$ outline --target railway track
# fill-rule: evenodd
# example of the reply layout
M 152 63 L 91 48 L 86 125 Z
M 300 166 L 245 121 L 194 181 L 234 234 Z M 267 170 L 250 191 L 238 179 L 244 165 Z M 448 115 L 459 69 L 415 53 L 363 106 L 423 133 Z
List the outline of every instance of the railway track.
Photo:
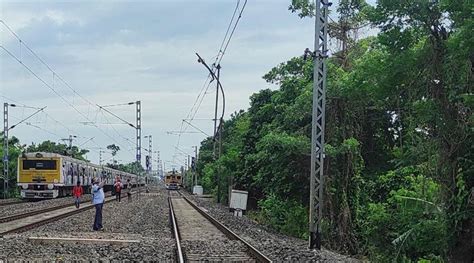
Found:
M 8 201 L 0 202 L 0 206 L 6 206 L 16 204 L 23 203 L 26 201 L 20 200 L 10 200 L 12 201 Z
M 0 237 L 10 233 L 19 232 L 34 228 L 38 226 L 64 218 L 84 211 L 95 207 L 90 203 L 90 199 L 89 201 L 84 201 L 80 202 L 84 205 L 77 209 L 73 203 L 69 204 L 56 206 L 34 211 L 8 216 L 0 218 Z M 115 200 L 115 196 L 109 196 L 105 198 L 105 203 L 110 202 Z M 83 204 L 88 203 L 90 204 Z
M 251 245 L 215 219 L 211 216 L 203 209 L 199 207 L 185 196 L 177 191 L 169 191 L 169 197 L 170 217 L 177 248 L 177 257 L 179 262 L 210 262 L 270 262 L 272 261 Z

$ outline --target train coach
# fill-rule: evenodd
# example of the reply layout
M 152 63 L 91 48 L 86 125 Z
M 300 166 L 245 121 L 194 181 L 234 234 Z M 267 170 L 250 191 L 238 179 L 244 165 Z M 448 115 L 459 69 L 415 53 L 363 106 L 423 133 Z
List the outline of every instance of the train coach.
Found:
M 127 178 L 134 184 L 137 182 L 137 176 L 129 173 L 97 165 L 70 157 L 54 153 L 38 152 L 34 153 L 24 153 L 18 159 L 17 185 L 20 189 L 21 197 L 25 199 L 44 199 L 61 197 L 71 195 L 73 186 L 79 181 L 84 187 L 86 193 L 90 192 L 90 186 L 94 177 L 98 178 L 105 183 L 104 190 L 111 191 L 116 177 L 120 177 L 124 187 L 133 187 L 127 185 Z
M 180 173 L 179 173 L 174 170 L 170 172 L 167 172 L 164 179 L 166 189 L 171 190 L 178 190 L 181 185 L 182 187 L 183 181 L 183 179 Z

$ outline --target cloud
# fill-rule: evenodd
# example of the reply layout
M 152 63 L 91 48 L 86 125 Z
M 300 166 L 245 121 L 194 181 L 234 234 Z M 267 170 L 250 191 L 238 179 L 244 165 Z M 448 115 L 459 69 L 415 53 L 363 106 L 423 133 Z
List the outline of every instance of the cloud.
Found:
M 179 129 L 181 124 L 193 105 L 207 75 L 206 69 L 197 62 L 195 52 L 199 52 L 210 64 L 217 53 L 235 6 L 235 1 L 154 1 L 132 2 L 115 1 L 47 2 L 4 2 L 0 3 L 0 18 L 6 21 L 26 42 L 41 57 L 82 96 L 93 103 L 110 104 L 141 100 L 143 108 L 143 135 L 153 134 L 154 149 L 160 149 L 163 160 L 172 160 L 178 137 L 165 132 Z M 226 116 L 248 106 L 251 94 L 269 86 L 261 77 L 275 65 L 301 53 L 313 44 L 313 23 L 308 19 L 300 19 L 286 9 L 290 1 L 249 1 L 245 11 L 222 62 L 222 80 L 227 96 Z M 56 95 L 0 49 L 0 94 L 14 99 L 24 104 L 39 106 L 48 105 L 46 112 L 64 125 L 59 124 L 44 116 L 38 119 L 38 126 L 56 134 L 67 137 L 70 132 L 63 125 L 73 130 L 85 139 L 93 137 L 96 143 L 90 142 L 85 145 L 92 148 L 119 142 L 120 146 L 129 149 L 119 152 L 119 159 L 130 161 L 135 157 L 133 147 L 135 132 L 130 126 L 117 124 L 118 120 L 90 105 L 57 79 L 36 59 L 5 33 L 0 25 L 1 42 L 61 95 L 64 100 Z M 26 143 L 53 138 L 53 134 L 28 126 L 23 126 L 12 133 Z M 214 87 L 210 89 L 195 117 L 212 119 L 214 110 Z M 180 147 L 191 151 L 190 146 L 199 144 L 205 135 L 199 134 L 184 134 L 180 140 Z M 132 123 L 135 118 L 135 109 L 133 105 L 110 108 L 114 112 Z M 212 122 L 208 120 L 195 121 L 196 126 L 208 133 L 212 133 Z M 88 119 L 96 122 L 100 129 L 82 124 Z M 11 116 L 17 118 L 24 116 L 24 112 L 12 110 Z M 97 163 L 98 155 L 97 151 L 90 153 L 88 157 Z M 71 105 L 86 116 L 79 115 Z

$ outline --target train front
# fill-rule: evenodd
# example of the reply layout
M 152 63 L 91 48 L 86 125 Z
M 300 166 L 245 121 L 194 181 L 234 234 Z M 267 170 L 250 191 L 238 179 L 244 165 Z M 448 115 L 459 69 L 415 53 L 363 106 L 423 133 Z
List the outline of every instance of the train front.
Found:
M 61 178 L 61 156 L 53 153 L 26 153 L 18 158 L 18 174 L 17 179 L 18 185 L 21 191 L 21 197 L 27 199 L 37 199 L 54 198 L 58 197 Z

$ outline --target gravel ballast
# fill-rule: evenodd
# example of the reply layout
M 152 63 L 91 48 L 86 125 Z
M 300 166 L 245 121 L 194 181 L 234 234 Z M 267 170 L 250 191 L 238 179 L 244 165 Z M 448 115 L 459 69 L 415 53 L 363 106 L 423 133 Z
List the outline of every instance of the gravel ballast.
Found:
M 115 201 L 104 204 L 103 215 L 104 231 L 92 231 L 95 210 L 91 209 L 69 217 L 35 228 L 23 233 L 13 234 L 0 238 L 0 261 L 86 261 L 90 262 L 133 261 L 145 261 L 176 262 L 175 253 L 176 244 L 169 226 L 168 198 L 168 191 L 162 188 L 155 187 L 149 194 L 142 193 L 141 197 L 134 195 L 130 203 L 125 196 L 120 204 Z M 275 262 L 358 262 L 357 260 L 325 250 L 319 251 L 312 251 L 307 249 L 307 241 L 279 234 L 261 225 L 246 217 L 237 218 L 230 213 L 227 207 L 213 203 L 211 199 L 203 199 L 187 195 L 200 206 L 204 208 L 214 217 Z M 235 241 L 222 241 L 204 240 L 200 242 L 182 242 L 186 252 L 192 254 L 199 252 L 203 252 L 211 258 L 224 250 L 232 250 L 241 251 Z M 114 244 L 106 242 L 70 242 L 58 241 L 42 243 L 30 240 L 29 237 L 54 238 L 100 239 L 124 240 L 124 243 Z M 33 206 L 49 201 L 42 201 L 28 204 Z M 68 202 L 72 200 L 68 198 L 56 202 Z M 220 244 L 213 245 L 216 241 Z
M 0 259 L 12 261 L 28 260 L 69 261 L 77 260 L 90 261 L 116 261 L 120 260 L 174 262 L 175 241 L 172 237 L 168 217 L 167 191 L 154 189 L 153 193 L 139 196 L 134 195 L 130 203 L 125 196 L 120 203 L 115 201 L 104 204 L 103 213 L 103 231 L 92 231 L 92 226 L 95 210 L 91 209 L 75 215 L 38 227 L 26 232 L 6 236 L 0 239 Z M 96 243 L 88 242 L 65 242 L 59 241 L 44 243 L 32 242 L 29 237 L 73 238 L 84 239 L 99 239 L 128 240 L 139 241 L 139 243 L 112 244 L 105 242 Z
M 62 197 L 64 198 L 49 199 L 33 201 L 26 201 L 21 203 L 11 204 L 6 205 L 1 207 L 0 212 L 0 218 L 17 214 L 20 214 L 28 212 L 37 211 L 47 208 L 52 207 L 69 204 L 73 205 L 74 201 L 73 197 Z M 86 194 L 80 199 L 83 201 L 91 201 L 91 194 Z M 106 195 L 110 195 L 110 193 L 106 193 Z
M 210 199 L 200 198 L 184 193 L 199 205 L 207 210 L 210 215 L 228 227 L 238 235 L 262 252 L 265 255 L 275 262 L 359 262 L 358 260 L 326 250 L 317 251 L 308 249 L 308 241 L 276 233 L 250 219 L 245 216 L 241 217 L 234 217 L 227 207 L 215 203 Z

